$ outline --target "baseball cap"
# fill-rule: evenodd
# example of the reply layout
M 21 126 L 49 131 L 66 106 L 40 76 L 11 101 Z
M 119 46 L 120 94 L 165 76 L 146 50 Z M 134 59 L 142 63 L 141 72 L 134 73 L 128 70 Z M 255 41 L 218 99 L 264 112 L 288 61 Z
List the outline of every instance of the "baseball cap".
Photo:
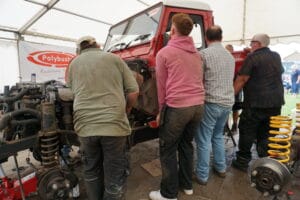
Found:
M 266 34 L 257 34 L 255 35 L 254 35 L 251 41 L 252 42 L 260 42 L 261 46 L 266 47 L 270 44 L 270 39 L 268 35 Z
M 96 42 L 96 39 L 94 37 L 90 36 L 84 36 L 80 38 L 79 38 L 76 43 L 77 47 L 79 48 L 81 43 L 85 41 L 89 43 L 90 45 Z

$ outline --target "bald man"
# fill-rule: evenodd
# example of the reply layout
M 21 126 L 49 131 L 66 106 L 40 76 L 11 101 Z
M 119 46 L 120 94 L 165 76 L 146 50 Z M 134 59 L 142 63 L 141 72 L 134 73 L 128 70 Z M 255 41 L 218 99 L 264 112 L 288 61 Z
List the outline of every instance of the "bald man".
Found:
M 267 157 L 268 143 L 269 120 L 271 116 L 275 116 L 280 114 L 282 105 L 284 104 L 284 92 L 282 80 L 282 74 L 284 71 L 279 54 L 270 50 L 268 46 L 270 42 L 270 37 L 266 34 L 256 34 L 252 39 L 250 44 L 251 48 L 251 53 L 249 53 L 242 66 L 234 83 L 235 95 L 243 88 L 244 95 L 243 110 L 240 116 L 239 129 L 239 149 L 236 160 L 233 159 L 232 166 L 243 171 L 247 171 L 249 162 L 251 161 L 251 150 L 252 144 L 256 141 L 257 152 L 259 157 Z

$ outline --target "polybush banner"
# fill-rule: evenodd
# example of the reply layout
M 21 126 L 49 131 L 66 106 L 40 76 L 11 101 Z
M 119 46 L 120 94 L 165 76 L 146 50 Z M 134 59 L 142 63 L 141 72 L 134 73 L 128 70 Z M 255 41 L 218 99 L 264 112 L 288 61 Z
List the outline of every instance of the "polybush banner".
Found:
M 31 81 L 31 75 L 34 74 L 37 82 L 42 82 L 50 80 L 55 80 L 65 82 L 64 77 L 66 68 L 75 55 L 75 48 L 60 46 L 50 45 L 46 44 L 42 44 L 20 41 L 19 44 L 19 51 L 20 73 L 21 81 Z

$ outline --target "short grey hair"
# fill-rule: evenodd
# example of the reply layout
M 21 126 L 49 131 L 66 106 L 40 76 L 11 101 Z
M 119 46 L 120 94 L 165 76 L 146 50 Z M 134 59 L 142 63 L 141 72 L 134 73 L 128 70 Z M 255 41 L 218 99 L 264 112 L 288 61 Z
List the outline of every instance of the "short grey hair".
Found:
M 261 46 L 265 47 L 269 47 L 268 46 L 270 43 L 270 37 L 266 34 L 258 34 L 254 35 L 251 41 L 258 42 L 260 42 Z

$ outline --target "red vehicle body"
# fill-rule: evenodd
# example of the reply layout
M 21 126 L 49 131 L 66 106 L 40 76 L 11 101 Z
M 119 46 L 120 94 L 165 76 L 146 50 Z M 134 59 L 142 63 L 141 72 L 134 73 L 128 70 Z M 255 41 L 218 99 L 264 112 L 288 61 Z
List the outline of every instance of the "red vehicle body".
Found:
M 156 88 L 155 71 L 155 58 L 158 51 L 166 45 L 169 37 L 169 33 L 171 25 L 171 18 L 176 13 L 185 13 L 190 15 L 194 22 L 194 27 L 191 35 L 198 50 L 206 48 L 205 35 L 205 30 L 209 27 L 214 24 L 213 19 L 212 11 L 208 5 L 197 0 L 165 0 L 133 16 L 126 19 L 111 27 L 104 48 L 105 51 L 112 52 L 118 55 L 125 60 L 135 75 L 140 87 L 140 96 L 130 118 L 133 132 L 133 143 L 137 143 L 151 138 L 157 136 L 157 132 L 156 127 L 153 122 L 158 112 L 158 108 Z M 243 60 L 246 55 L 243 51 L 234 53 L 237 63 L 237 70 L 241 65 Z
M 240 69 L 241 68 L 244 61 L 246 57 L 249 52 L 249 50 L 244 50 L 240 51 L 236 51 L 232 53 L 235 59 L 235 74 L 237 74 Z
M 0 199 L 3 200 L 18 200 L 22 199 L 21 191 L 20 186 L 18 179 L 14 180 L 10 179 L 6 177 L 4 177 L 0 179 Z M 36 176 L 34 172 L 30 174 L 29 174 L 21 179 L 24 191 L 24 196 L 28 197 L 29 196 L 33 193 L 35 194 L 37 190 L 37 183 L 38 181 Z
M 119 55 L 126 60 L 136 59 L 137 58 L 147 60 L 148 64 L 150 68 L 155 68 L 155 57 L 158 51 L 165 45 L 164 39 L 164 34 L 170 31 L 171 18 L 174 13 L 186 13 L 190 15 L 195 18 L 197 16 L 201 18 L 201 22 L 197 22 L 201 27 L 201 37 L 203 45 L 204 43 L 204 33 L 205 29 L 213 24 L 213 20 L 212 11 L 208 10 L 209 6 L 198 1 L 193 0 L 183 1 L 171 1 L 165 1 L 153 6 L 152 7 L 137 14 L 115 25 L 110 29 L 111 31 L 123 24 L 127 22 L 129 27 L 136 17 L 147 14 L 150 15 L 154 15 L 160 12 L 160 14 L 157 18 L 157 27 L 150 31 L 155 31 L 155 33 L 151 33 L 153 37 L 141 42 L 134 45 L 129 45 L 125 48 L 119 48 L 111 51 Z M 108 40 L 105 45 L 105 50 L 107 50 L 111 44 L 111 41 L 108 36 Z M 199 49 L 205 47 L 204 45 L 197 48 Z M 124 31 L 123 35 L 127 34 L 125 29 Z M 142 33 L 131 33 L 138 35 Z M 142 34 L 148 34 L 147 32 Z M 190 5 L 190 8 L 187 6 Z M 180 6 L 182 7 L 175 7 Z

